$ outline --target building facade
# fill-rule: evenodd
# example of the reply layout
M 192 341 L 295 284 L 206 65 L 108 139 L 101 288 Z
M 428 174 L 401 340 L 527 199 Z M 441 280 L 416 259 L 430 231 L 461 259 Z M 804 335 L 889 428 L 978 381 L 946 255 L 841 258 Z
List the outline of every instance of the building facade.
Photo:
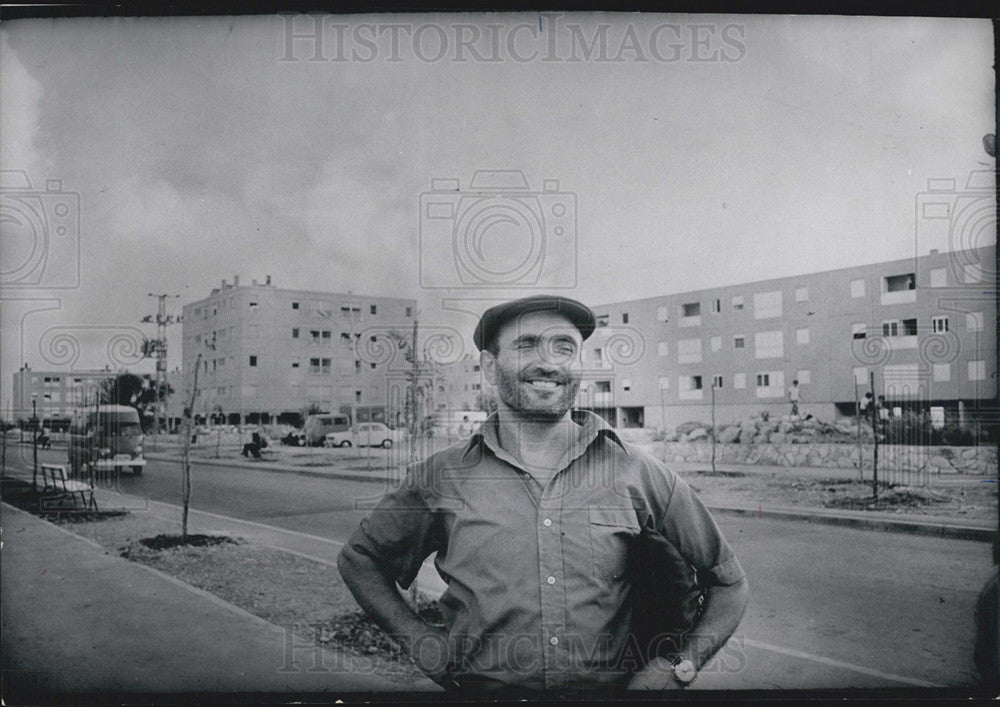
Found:
M 268 277 L 263 284 L 240 285 L 238 276 L 231 285 L 224 280 L 208 297 L 182 307 L 182 384 L 176 392 L 187 406 L 198 363 L 197 394 L 193 411 L 200 419 L 221 415 L 231 423 L 299 422 L 308 411 L 336 411 L 347 405 L 369 409 L 384 408 L 391 400 L 389 369 L 400 365 L 391 359 L 398 348 L 388 344 L 390 336 L 406 338 L 412 329 L 416 300 L 276 288 Z
M 577 405 L 594 410 L 620 427 L 672 428 L 688 420 L 710 421 L 713 408 L 717 423 L 736 422 L 767 409 L 772 415 L 790 413 L 789 388 L 798 380 L 800 413 L 826 419 L 855 414 L 856 402 L 867 392 L 885 396 L 890 405 L 918 409 L 943 408 L 962 414 L 996 416 L 996 290 L 995 245 L 843 269 L 596 306 L 599 327 L 584 346 L 585 375 Z
M 13 417 L 15 422 L 25 422 L 31 419 L 34 412 L 41 423 L 46 426 L 59 426 L 63 423 L 68 423 L 74 409 L 94 397 L 106 380 L 113 378 L 120 373 L 109 368 L 102 370 L 33 370 L 26 364 L 13 375 Z

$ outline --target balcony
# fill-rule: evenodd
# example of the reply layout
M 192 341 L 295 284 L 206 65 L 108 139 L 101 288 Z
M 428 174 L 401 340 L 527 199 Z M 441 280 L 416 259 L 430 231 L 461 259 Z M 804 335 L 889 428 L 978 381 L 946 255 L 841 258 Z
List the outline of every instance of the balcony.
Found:
M 910 303 L 916 302 L 916 289 L 910 289 L 908 290 L 887 291 L 881 293 L 881 305 L 892 305 Z

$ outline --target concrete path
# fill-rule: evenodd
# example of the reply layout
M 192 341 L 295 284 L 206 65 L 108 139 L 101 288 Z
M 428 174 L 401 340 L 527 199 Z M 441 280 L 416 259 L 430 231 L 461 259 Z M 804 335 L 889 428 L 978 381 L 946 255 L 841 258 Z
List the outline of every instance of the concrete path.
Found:
M 0 648 L 4 678 L 3 698 L 7 704 L 41 700 L 46 695 L 74 693 L 175 693 L 179 692 L 324 693 L 330 701 L 345 693 L 399 691 L 400 684 L 371 673 L 347 654 L 303 644 L 284 630 L 230 604 L 150 568 L 109 554 L 94 544 L 16 508 L 2 504 L 2 577 L 0 581 Z M 410 689 L 435 687 L 428 681 Z

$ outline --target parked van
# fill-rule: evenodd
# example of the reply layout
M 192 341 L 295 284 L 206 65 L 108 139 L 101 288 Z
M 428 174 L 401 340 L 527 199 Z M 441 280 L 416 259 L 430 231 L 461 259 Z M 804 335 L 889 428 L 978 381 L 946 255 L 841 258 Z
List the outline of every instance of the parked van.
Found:
M 72 474 L 78 473 L 85 464 L 99 470 L 114 469 L 118 471 L 128 469 L 135 475 L 140 475 L 146 463 L 142 456 L 143 435 L 137 410 L 129 406 L 115 405 L 101 405 L 96 409 L 80 408 L 74 412 L 69 429 L 68 462 Z
M 340 414 L 316 414 L 307 416 L 303 430 L 307 444 L 311 446 L 322 446 L 327 434 L 334 432 L 343 432 L 350 429 L 350 419 L 348 415 Z

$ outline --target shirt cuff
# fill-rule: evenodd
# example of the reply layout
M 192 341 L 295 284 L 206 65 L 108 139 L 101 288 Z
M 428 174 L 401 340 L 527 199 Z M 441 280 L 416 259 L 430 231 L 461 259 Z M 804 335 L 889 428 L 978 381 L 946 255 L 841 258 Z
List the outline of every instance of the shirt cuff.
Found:
M 730 559 L 717 565 L 705 573 L 712 578 L 711 584 L 728 586 L 736 583 L 746 576 L 745 572 L 736 557 L 732 556 Z

